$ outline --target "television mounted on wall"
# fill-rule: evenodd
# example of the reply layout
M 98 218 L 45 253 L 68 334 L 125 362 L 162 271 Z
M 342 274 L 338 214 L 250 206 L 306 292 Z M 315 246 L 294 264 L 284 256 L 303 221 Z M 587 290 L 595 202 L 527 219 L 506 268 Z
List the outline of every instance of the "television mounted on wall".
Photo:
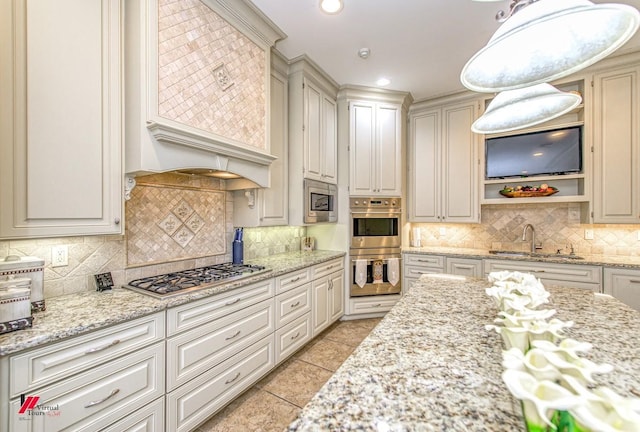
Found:
M 573 126 L 563 128 L 485 139 L 485 179 L 497 179 L 513 177 L 525 177 L 545 175 L 563 175 L 582 172 L 582 126 Z

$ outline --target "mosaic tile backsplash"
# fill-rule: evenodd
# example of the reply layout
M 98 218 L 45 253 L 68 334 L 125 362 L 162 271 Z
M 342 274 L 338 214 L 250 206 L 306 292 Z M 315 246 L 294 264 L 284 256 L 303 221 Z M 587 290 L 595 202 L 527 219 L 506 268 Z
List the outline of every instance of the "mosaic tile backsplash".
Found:
M 266 149 L 266 62 L 267 58 L 265 51 L 237 30 L 199 0 L 159 0 L 159 53 L 158 74 L 159 90 L 158 111 L 161 116 L 262 150 Z
M 572 244 L 578 254 L 604 254 L 626 256 L 640 256 L 640 242 L 637 237 L 640 225 L 581 225 L 579 205 L 569 204 L 522 206 L 515 205 L 483 206 L 481 224 L 412 224 L 420 228 L 422 245 L 435 246 L 492 249 L 526 250 L 529 243 L 521 241 L 523 225 L 529 222 L 535 226 L 537 241 L 542 242 L 543 251 L 553 252 Z M 127 244 L 129 240 L 123 236 L 86 236 L 45 239 L 0 241 L 0 258 L 10 254 L 36 256 L 45 259 L 45 297 L 52 297 L 70 293 L 95 289 L 93 274 L 111 272 L 117 286 L 139 277 L 232 260 L 229 253 L 142 266 L 129 267 L 127 263 Z M 300 237 L 306 236 L 306 229 L 302 227 L 245 228 L 245 260 L 300 249 Z M 51 267 L 51 250 L 54 245 L 69 245 L 69 267 Z M 175 176 L 169 179 L 163 178 L 164 182 L 170 181 L 174 185 L 195 186 L 199 180 L 201 186 L 224 188 L 222 184 L 218 186 L 210 180 L 192 179 L 187 176 Z M 233 204 L 226 200 L 226 216 L 225 229 L 226 245 L 230 245 L 233 235 Z M 584 240 L 584 229 L 593 229 L 594 240 Z M 139 210 L 138 203 L 129 201 L 126 210 L 135 212 Z M 156 251 L 148 250 L 150 260 L 156 262 Z M 440 235 L 440 228 L 445 228 L 445 235 Z

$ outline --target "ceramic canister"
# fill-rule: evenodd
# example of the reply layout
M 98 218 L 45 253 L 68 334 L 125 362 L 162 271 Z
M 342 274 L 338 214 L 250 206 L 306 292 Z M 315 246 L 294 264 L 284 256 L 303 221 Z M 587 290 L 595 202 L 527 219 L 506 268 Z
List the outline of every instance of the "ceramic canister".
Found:
M 12 278 L 27 278 L 31 279 L 31 290 L 30 294 L 31 308 L 32 312 L 44 311 L 46 308 L 44 296 L 44 285 L 43 281 L 44 277 L 44 260 L 36 257 L 10 255 L 5 258 L 0 258 L 0 282 Z

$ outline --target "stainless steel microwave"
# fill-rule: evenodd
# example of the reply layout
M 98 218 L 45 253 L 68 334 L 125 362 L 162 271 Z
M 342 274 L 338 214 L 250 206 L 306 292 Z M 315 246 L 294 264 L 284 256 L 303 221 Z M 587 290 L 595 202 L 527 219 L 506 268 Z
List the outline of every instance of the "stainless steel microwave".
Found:
M 304 181 L 304 205 L 305 209 L 304 216 L 304 223 L 308 224 L 329 222 L 330 223 L 337 222 L 337 186 L 332 184 L 306 179 Z

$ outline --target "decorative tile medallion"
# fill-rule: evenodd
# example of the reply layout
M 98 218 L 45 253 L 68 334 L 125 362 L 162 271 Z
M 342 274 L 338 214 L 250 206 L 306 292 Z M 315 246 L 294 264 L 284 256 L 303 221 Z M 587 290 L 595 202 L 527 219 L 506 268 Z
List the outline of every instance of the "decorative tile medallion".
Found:
M 194 237 L 194 233 L 184 226 L 182 226 L 175 234 L 171 236 L 181 247 L 185 248 Z
M 170 213 L 158 224 L 163 231 L 170 236 L 174 234 L 177 229 L 182 225 L 181 221 L 172 213 Z
M 180 220 L 184 222 L 185 221 L 191 216 L 194 211 L 190 204 L 183 200 L 173 209 L 173 212 Z
M 231 79 L 223 63 L 212 71 L 220 88 L 224 91 L 230 87 L 235 83 Z
M 185 224 L 193 233 L 197 233 L 200 229 L 204 227 L 205 223 L 205 221 L 196 213 L 194 213 L 185 223 Z

